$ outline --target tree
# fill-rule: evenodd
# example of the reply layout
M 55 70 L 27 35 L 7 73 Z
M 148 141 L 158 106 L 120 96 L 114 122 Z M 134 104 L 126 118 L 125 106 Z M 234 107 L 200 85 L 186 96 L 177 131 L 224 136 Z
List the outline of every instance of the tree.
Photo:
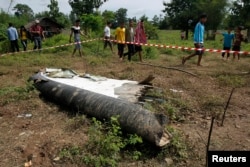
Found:
M 229 25 L 238 26 L 244 26 L 247 30 L 247 37 L 249 42 L 250 40 L 250 12 L 249 14 L 250 8 L 250 0 L 235 0 L 233 3 L 230 14 L 229 19 Z
M 35 18 L 49 17 L 49 12 L 47 11 L 42 11 L 44 12 L 40 12 L 35 14 Z
M 184 0 L 186 1 L 180 0 L 173 0 L 169 3 L 164 2 L 165 9 L 163 10 L 167 15 L 169 19 L 170 23 L 173 27 L 174 28 L 182 29 L 186 31 L 186 37 L 188 37 L 188 29 L 193 27 L 197 22 L 198 21 L 198 17 L 201 13 L 205 13 L 207 14 L 209 19 L 207 24 L 206 29 L 211 29 L 215 31 L 217 28 L 221 23 L 224 18 L 226 9 L 227 7 L 227 0 Z M 214 35 L 213 38 L 215 37 Z
M 118 24 L 123 22 L 124 24 L 127 20 L 127 9 L 123 8 L 118 9 L 115 13 L 116 22 L 118 23 Z
M 50 0 L 50 4 L 47 6 L 50 10 L 49 11 L 46 15 L 47 15 L 58 23 L 65 27 L 68 25 L 69 25 L 69 17 L 67 16 L 61 12 L 59 12 L 59 9 L 57 0 Z
M 159 25 L 159 29 L 165 29 L 169 28 L 169 19 L 166 15 L 163 19 L 160 19 Z
M 50 9 L 49 14 L 49 15 L 51 18 L 55 18 L 59 16 L 60 16 L 61 13 L 59 13 L 59 9 L 57 0 L 50 0 L 50 4 L 46 6 Z
M 169 22 L 174 29 L 180 29 L 185 30 L 186 34 L 186 39 L 188 39 L 188 31 L 191 25 L 190 24 L 190 20 L 194 20 L 197 14 L 196 15 L 197 7 L 195 4 L 196 4 L 198 0 L 184 0 L 186 1 L 180 0 L 173 0 L 169 3 L 163 2 L 163 4 L 165 8 L 163 11 L 167 16 L 169 18 Z M 191 11 L 193 12 L 190 12 Z
M 160 19 L 157 15 L 154 15 L 153 19 L 152 17 L 152 23 L 153 25 L 158 27 L 160 23 Z
M 69 3 L 72 9 L 72 12 L 78 16 L 79 17 L 80 17 L 84 14 L 92 14 L 94 13 L 94 9 L 98 9 L 103 3 L 107 1 L 108 0 L 68 0 Z
M 217 29 L 223 21 L 224 18 L 226 14 L 226 9 L 228 6 L 227 0 L 209 0 L 203 1 L 205 0 L 200 0 L 199 4 L 197 7 L 197 9 L 198 11 L 206 13 L 208 16 L 208 24 L 206 24 L 206 29 L 211 30 L 213 30 L 215 33 Z M 213 32 L 212 34 L 208 34 L 207 39 L 215 39 L 215 35 Z
M 33 11 L 28 5 L 24 4 L 17 4 L 13 7 L 13 11 L 15 11 L 15 15 L 19 17 L 20 16 L 22 16 L 28 19 L 29 20 L 33 19 L 34 13 Z
M 91 34 L 92 29 L 93 30 L 99 33 L 102 29 L 103 25 L 103 20 L 101 15 L 93 14 L 86 15 L 86 14 L 82 16 L 81 19 L 81 20 L 83 24 L 84 29 L 86 34 Z
M 103 19 L 104 17 L 104 22 L 110 21 L 114 21 L 115 19 L 115 13 L 112 11 L 105 10 L 102 14 Z

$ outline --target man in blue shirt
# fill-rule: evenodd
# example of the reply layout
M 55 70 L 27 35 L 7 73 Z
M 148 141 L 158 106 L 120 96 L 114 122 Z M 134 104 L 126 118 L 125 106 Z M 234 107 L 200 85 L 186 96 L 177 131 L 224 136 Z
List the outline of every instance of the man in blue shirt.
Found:
M 202 56 L 204 52 L 203 48 L 204 46 L 203 47 L 204 41 L 204 35 L 205 29 L 204 24 L 207 20 L 207 16 L 206 14 L 202 14 L 200 17 L 200 21 L 196 24 L 194 32 L 194 45 L 196 50 L 195 53 L 192 54 L 186 57 L 183 57 L 182 62 L 183 66 L 185 64 L 186 60 L 188 60 L 193 57 L 197 55 L 199 56 L 198 59 L 197 66 L 198 66 L 202 65 L 200 64 L 202 57 Z
M 15 49 L 18 53 L 19 52 L 18 39 L 18 35 L 17 30 L 14 26 L 13 28 L 13 24 L 11 23 L 9 23 L 9 28 L 7 30 L 7 34 L 9 41 L 10 39 L 11 48 L 12 52 L 15 52 Z

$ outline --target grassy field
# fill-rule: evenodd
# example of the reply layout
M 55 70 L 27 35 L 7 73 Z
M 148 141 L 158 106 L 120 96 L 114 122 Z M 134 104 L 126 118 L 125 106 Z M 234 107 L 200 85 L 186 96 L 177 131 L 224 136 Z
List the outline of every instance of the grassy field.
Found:
M 206 52 L 202 60 L 202 67 L 196 67 L 197 57 L 187 61 L 185 65 L 181 65 L 181 58 L 193 52 L 173 49 L 150 47 L 143 47 L 143 56 L 145 65 L 139 64 L 137 55 L 132 57 L 132 62 L 120 62 L 117 55 L 113 55 L 109 49 L 103 50 L 103 41 L 95 41 L 83 44 L 84 57 L 71 56 L 73 46 L 68 46 L 50 49 L 46 48 L 68 43 L 68 34 L 44 40 L 43 46 L 44 50 L 40 52 L 19 53 L 0 57 L 0 152 L 0 166 L 19 167 L 32 158 L 33 166 L 71 166 L 80 167 L 89 166 L 152 167 L 167 166 L 184 167 L 188 166 L 199 167 L 205 164 L 205 147 L 212 115 L 216 117 L 210 148 L 216 150 L 250 150 L 249 132 L 250 82 L 250 62 L 249 55 L 243 55 L 240 61 L 226 61 L 221 59 L 220 53 L 212 53 Z M 48 67 L 61 67 L 70 68 L 80 73 L 88 73 L 113 78 L 139 81 L 151 74 L 156 78 L 152 82 L 156 89 L 148 93 L 161 101 L 146 102 L 144 107 L 154 112 L 164 114 L 169 117 L 169 123 L 166 127 L 173 137 L 169 145 L 160 149 L 146 142 L 141 143 L 140 136 L 125 136 L 120 134 L 121 130 L 116 122 L 102 122 L 78 113 L 73 113 L 68 109 L 45 100 L 27 79 L 40 69 Z M 159 31 L 159 39 L 150 41 L 149 43 L 193 47 L 192 39 L 180 41 L 180 31 L 167 31 Z M 216 41 L 205 41 L 205 48 L 222 49 L 221 37 L 217 36 Z M 233 87 L 235 89 L 227 113 L 223 128 L 220 124 L 226 103 Z M 169 70 L 165 67 L 174 67 L 192 73 L 193 75 L 174 70 Z M 243 43 L 242 50 L 250 51 L 250 45 Z M 33 116 L 25 119 L 17 116 L 26 113 Z M 34 45 L 29 43 L 29 50 Z

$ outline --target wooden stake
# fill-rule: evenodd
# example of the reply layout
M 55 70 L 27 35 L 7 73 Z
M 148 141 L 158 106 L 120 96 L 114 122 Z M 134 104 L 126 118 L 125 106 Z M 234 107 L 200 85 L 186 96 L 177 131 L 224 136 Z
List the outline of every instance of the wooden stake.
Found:
M 211 123 L 209 132 L 207 145 L 206 152 L 206 167 L 208 167 L 208 154 L 210 142 L 212 131 L 215 117 L 213 116 L 211 120 Z
M 221 126 L 223 126 L 224 121 L 226 112 L 228 107 L 233 93 L 235 88 L 232 88 L 231 93 L 228 100 L 226 105 L 224 109 L 223 117 L 221 122 Z

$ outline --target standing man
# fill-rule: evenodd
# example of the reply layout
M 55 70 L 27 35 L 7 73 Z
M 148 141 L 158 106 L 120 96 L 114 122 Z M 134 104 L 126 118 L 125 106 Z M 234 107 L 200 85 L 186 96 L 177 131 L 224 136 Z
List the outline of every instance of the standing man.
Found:
M 142 48 L 141 44 L 145 44 L 147 43 L 147 39 L 144 26 L 144 21 L 142 20 L 140 20 L 137 25 L 135 32 L 134 40 L 135 44 L 135 52 L 138 52 L 139 58 L 139 59 L 142 63 Z
M 18 33 L 16 28 L 12 26 L 14 25 L 11 23 L 9 23 L 9 26 L 7 30 L 7 34 L 9 41 L 10 39 L 11 51 L 14 52 L 16 51 L 19 52 L 18 39 Z
M 234 41 L 232 50 L 235 51 L 237 51 L 233 53 L 233 59 L 235 59 L 236 54 L 238 57 L 238 62 L 240 59 L 240 55 L 239 53 L 241 49 L 241 43 L 244 39 L 242 33 L 241 34 L 242 27 L 239 26 L 239 28 L 238 26 L 235 32 L 235 39 Z
M 205 29 L 204 24 L 207 20 L 207 16 L 206 14 L 202 14 L 200 17 L 200 19 L 198 23 L 196 24 L 194 32 L 194 45 L 196 50 L 195 53 L 192 54 L 186 57 L 183 57 L 182 62 L 183 66 L 185 64 L 186 60 L 188 60 L 193 57 L 197 55 L 198 55 L 198 59 L 197 66 L 201 66 L 201 62 L 202 56 L 204 52 L 203 47 L 204 49 L 204 35 Z
M 125 31 L 124 22 L 121 22 L 119 27 L 116 29 L 115 36 L 115 40 L 117 40 L 118 52 L 119 57 L 122 62 L 124 56 L 123 53 L 124 55 L 125 40 Z
M 112 52 L 113 53 L 114 53 L 113 50 L 112 44 L 110 40 L 111 36 L 111 33 L 110 28 L 112 24 L 111 22 L 107 22 L 107 24 L 104 29 L 104 50 L 107 46 L 108 44 L 110 48 Z
M 124 54 L 124 56 L 128 55 L 128 60 L 131 61 L 131 56 L 135 53 L 134 42 L 134 36 L 135 32 L 133 20 L 131 18 L 129 21 L 129 26 L 126 28 L 125 33 L 125 40 L 128 48 L 128 52 Z
M 73 33 L 74 35 L 74 37 L 75 47 L 73 51 L 72 56 L 73 57 L 77 49 L 79 51 L 79 55 L 82 56 L 81 44 L 80 35 L 86 36 L 80 31 L 80 21 L 79 19 L 75 21 L 75 25 L 71 27 L 71 32 L 69 41 L 71 44 L 71 40 Z
M 41 26 L 40 27 L 40 22 L 39 20 L 35 20 L 35 24 L 30 28 L 30 32 L 33 38 L 34 42 L 34 48 L 33 48 L 34 50 L 38 48 L 40 50 L 42 47 L 42 38 L 45 39 L 44 32 Z

